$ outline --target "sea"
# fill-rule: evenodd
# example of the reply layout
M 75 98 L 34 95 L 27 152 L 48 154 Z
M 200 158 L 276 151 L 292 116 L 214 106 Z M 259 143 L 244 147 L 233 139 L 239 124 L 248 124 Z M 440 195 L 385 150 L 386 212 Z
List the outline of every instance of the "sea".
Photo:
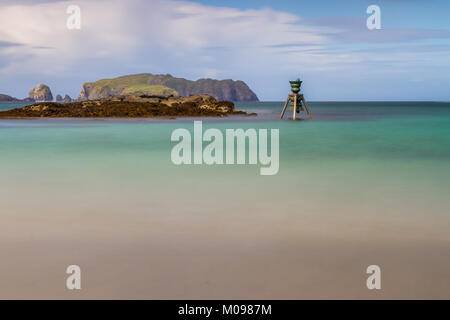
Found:
M 302 112 L 292 121 L 292 111 L 287 111 L 283 120 L 279 119 L 283 102 L 239 102 L 235 107 L 258 115 L 217 118 L 134 119 L 0 119 L 0 256 L 0 298 L 72 298 L 74 293 L 65 288 L 67 265 L 80 265 L 84 279 L 78 298 L 212 299 L 387 298 L 450 298 L 450 102 L 310 102 L 312 121 Z M 259 175 L 259 165 L 173 165 L 171 133 L 179 127 L 193 132 L 193 120 L 203 120 L 203 129 L 279 129 L 279 171 L 275 176 Z M 367 267 L 377 265 L 381 270 L 381 290 L 369 290 L 366 285 Z M 8 110 L 25 104 L 0 104 L 0 110 Z

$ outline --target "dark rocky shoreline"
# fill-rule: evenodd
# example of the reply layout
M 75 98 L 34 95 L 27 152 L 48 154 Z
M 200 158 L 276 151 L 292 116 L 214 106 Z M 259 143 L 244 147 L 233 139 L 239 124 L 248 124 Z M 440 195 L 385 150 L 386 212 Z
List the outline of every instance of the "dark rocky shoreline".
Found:
M 199 116 L 216 117 L 221 117 L 231 115 L 248 115 L 245 111 L 235 110 L 233 102 L 227 101 L 217 101 L 214 97 L 207 95 L 200 95 L 183 98 L 184 97 L 170 97 L 138 96 L 131 96 L 115 97 L 111 99 L 80 101 L 68 103 L 45 102 L 5 111 L 0 112 L 0 118 L 125 118 L 180 117 L 195 117 Z

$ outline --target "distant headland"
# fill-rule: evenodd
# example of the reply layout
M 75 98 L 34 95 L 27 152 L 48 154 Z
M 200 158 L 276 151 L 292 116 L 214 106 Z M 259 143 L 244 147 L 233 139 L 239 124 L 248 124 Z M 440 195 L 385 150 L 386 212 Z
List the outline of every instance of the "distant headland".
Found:
M 34 102 L 34 100 L 29 98 L 21 99 L 16 98 L 5 94 L 0 94 L 0 102 Z

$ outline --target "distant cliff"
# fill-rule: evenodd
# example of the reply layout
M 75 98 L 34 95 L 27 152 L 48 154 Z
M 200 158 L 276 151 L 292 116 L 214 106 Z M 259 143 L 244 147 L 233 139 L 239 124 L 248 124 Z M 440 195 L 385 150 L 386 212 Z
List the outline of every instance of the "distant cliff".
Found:
M 111 79 L 105 79 L 84 84 L 80 93 L 79 100 L 89 100 L 110 97 L 118 95 L 139 93 L 143 94 L 165 96 L 188 96 L 200 94 L 207 94 L 212 96 L 219 100 L 240 101 L 258 101 L 257 97 L 243 81 L 204 79 L 193 81 L 180 78 L 176 78 L 170 75 L 155 75 L 146 73 L 144 74 L 129 75 Z

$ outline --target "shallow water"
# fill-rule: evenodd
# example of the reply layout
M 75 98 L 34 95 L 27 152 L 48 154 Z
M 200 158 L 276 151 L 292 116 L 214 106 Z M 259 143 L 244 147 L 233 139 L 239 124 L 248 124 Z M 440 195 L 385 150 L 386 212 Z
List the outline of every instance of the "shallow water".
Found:
M 280 170 L 276 176 L 260 176 L 258 165 L 174 166 L 170 159 L 170 135 L 174 129 L 182 127 L 192 131 L 194 119 L 160 120 L 110 120 L 68 119 L 0 120 L 0 252 L 4 258 L 0 263 L 0 298 L 7 298 L 285 298 L 450 298 L 450 198 L 450 103 L 402 102 L 333 102 L 310 103 L 314 121 L 289 121 L 290 112 L 279 122 L 280 102 L 240 103 L 236 107 L 259 114 L 255 117 L 202 118 L 204 128 L 280 128 Z M 77 294 L 65 290 L 65 268 L 70 264 L 79 264 L 83 271 L 83 289 Z M 383 274 L 382 290 L 375 292 L 365 289 L 366 267 L 372 264 L 380 265 Z M 16 107 L 11 105 L 0 105 L 0 109 Z

